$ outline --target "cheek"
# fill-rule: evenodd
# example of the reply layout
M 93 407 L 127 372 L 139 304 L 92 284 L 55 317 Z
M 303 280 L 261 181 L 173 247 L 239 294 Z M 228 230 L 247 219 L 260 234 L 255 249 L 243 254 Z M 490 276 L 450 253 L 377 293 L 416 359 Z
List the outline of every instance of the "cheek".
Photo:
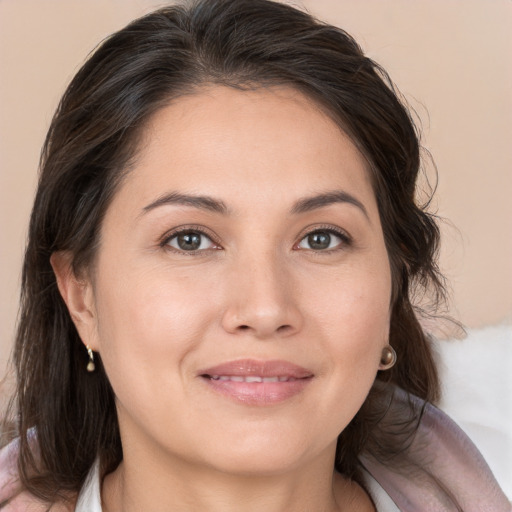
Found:
M 310 308 L 319 323 L 318 328 L 324 327 L 338 337 L 339 347 L 351 348 L 355 351 L 363 350 L 374 344 L 381 344 L 387 340 L 389 328 L 391 287 L 391 279 L 389 270 L 387 265 L 372 266 L 364 265 L 359 268 L 355 266 L 343 268 L 338 272 L 333 272 L 323 280 L 323 287 L 319 287 L 317 281 L 316 292 L 313 297 Z M 314 289 L 314 283 L 310 283 L 310 288 Z
M 379 363 L 382 349 L 389 341 L 391 279 L 384 266 L 378 271 L 373 272 L 366 268 L 359 271 L 353 269 L 332 278 L 322 294 L 317 293 L 311 304 L 314 320 L 314 331 L 320 334 L 323 341 L 322 350 L 330 355 L 331 363 L 329 370 L 333 377 L 329 382 L 332 384 L 331 395 L 340 397 L 340 403 L 345 403 L 349 409 L 354 409 L 353 414 L 361 405 L 375 378 Z M 350 397 L 351 406 L 346 400 Z
M 175 382 L 179 377 L 180 362 L 200 343 L 201 334 L 211 319 L 211 302 L 206 300 L 204 291 L 198 282 L 174 275 L 169 279 L 162 272 L 152 270 L 137 274 L 134 270 L 128 274 L 111 272 L 108 281 L 98 290 L 97 301 L 99 314 L 98 323 L 98 335 L 100 342 L 100 352 L 113 387 L 116 389 L 116 381 L 130 375 L 134 378 L 140 375 L 139 381 L 148 386 L 157 378 Z M 169 371 L 172 365 L 174 371 Z

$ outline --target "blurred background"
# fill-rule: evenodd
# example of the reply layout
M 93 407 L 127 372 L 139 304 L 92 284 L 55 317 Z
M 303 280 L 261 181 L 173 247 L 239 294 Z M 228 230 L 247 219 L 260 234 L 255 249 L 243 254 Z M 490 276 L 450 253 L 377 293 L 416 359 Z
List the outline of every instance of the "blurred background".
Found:
M 385 67 L 422 123 L 423 144 L 432 155 L 439 173 L 438 189 L 431 208 L 444 218 L 441 266 L 452 288 L 451 314 L 469 328 L 469 340 L 440 345 L 446 392 L 444 405 L 469 432 L 483 438 L 481 448 L 504 480 L 512 481 L 512 441 L 507 431 L 512 431 L 512 382 L 510 369 L 512 361 L 512 29 L 512 0 L 385 0 L 305 0 L 296 3 L 321 19 L 344 28 L 356 38 L 367 54 Z M 18 287 L 28 219 L 36 183 L 39 152 L 54 110 L 67 84 L 94 46 L 109 34 L 125 25 L 128 21 L 166 3 L 147 0 L 0 0 L 0 378 L 4 375 L 12 345 L 18 302 Z M 502 430 L 500 442 L 485 448 L 486 439 L 499 425 Z M 482 427 L 474 418 L 491 416 L 494 424 Z M 427 175 L 434 177 L 433 165 L 427 165 Z M 486 390 L 479 401 L 474 399 L 482 389 Z M 455 337 L 455 333 L 447 330 L 445 337 Z

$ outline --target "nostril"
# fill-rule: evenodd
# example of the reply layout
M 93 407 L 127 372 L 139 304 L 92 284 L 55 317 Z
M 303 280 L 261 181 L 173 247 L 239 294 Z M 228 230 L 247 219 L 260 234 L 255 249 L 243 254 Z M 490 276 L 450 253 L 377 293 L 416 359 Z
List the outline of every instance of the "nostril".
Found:
M 281 333 L 285 333 L 291 330 L 293 330 L 292 326 L 288 324 L 284 325 L 281 325 L 281 326 L 277 328 L 276 332 Z M 248 325 L 238 325 L 238 330 L 242 331 L 246 331 L 251 329 L 252 328 Z

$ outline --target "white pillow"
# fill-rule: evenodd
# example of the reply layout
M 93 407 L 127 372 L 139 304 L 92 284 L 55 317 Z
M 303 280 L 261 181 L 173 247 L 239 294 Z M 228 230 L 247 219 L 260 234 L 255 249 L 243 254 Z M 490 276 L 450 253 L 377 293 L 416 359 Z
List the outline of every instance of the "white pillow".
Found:
M 487 461 L 506 495 L 512 500 L 512 324 L 468 330 L 468 336 L 463 340 L 436 341 L 435 345 L 440 357 L 440 370 L 443 396 L 439 407 L 455 420 L 474 442 Z

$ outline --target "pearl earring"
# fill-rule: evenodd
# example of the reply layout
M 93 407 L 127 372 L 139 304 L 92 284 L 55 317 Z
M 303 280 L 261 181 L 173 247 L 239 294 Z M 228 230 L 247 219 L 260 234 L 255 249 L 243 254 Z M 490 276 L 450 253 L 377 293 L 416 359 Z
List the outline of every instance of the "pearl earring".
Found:
M 393 367 L 397 360 L 397 355 L 395 351 L 391 345 L 387 345 L 387 346 L 383 348 L 379 368 L 379 370 L 384 371 L 389 369 Z
M 89 357 L 89 361 L 86 368 L 88 372 L 94 372 L 95 369 L 94 356 L 92 349 L 87 345 L 86 347 Z

